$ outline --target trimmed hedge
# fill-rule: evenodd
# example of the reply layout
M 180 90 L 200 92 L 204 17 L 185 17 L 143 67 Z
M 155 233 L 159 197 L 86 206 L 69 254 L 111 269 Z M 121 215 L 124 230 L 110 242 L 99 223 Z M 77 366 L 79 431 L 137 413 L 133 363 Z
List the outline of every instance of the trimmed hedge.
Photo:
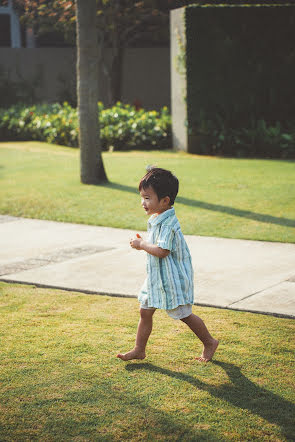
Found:
M 228 127 L 225 120 L 222 116 L 216 115 L 214 120 L 209 120 L 204 114 L 200 113 L 197 141 L 199 154 L 228 156 L 266 158 L 286 158 L 295 159 L 295 121 L 286 121 L 283 123 L 278 122 L 270 123 L 262 119 L 258 120 L 252 119 L 247 126 L 234 128 Z
M 295 151 L 294 124 L 287 122 L 295 116 L 295 54 L 294 50 L 295 28 L 295 5 L 275 5 L 271 2 L 267 5 L 242 5 L 237 2 L 227 2 L 222 6 L 215 2 L 206 6 L 192 5 L 185 8 L 185 21 L 186 45 L 184 59 L 187 82 L 187 113 L 188 135 L 193 137 L 192 146 L 196 143 L 199 147 L 193 152 L 200 153 L 205 150 L 207 154 L 214 146 L 219 153 L 230 155 L 237 155 L 237 151 L 247 155 L 262 156 L 288 156 Z M 205 134 L 210 135 L 210 139 L 205 140 Z
M 159 112 L 141 109 L 137 110 L 132 106 L 118 103 L 110 109 L 104 109 L 103 104 L 98 102 L 101 142 L 103 150 L 113 149 L 118 150 L 141 149 L 165 149 L 171 147 L 171 119 L 166 106 Z M 13 106 L 8 109 L 0 109 L 0 140 L 4 141 L 11 140 L 38 140 L 73 147 L 78 147 L 78 120 L 77 109 L 73 108 L 67 103 L 60 104 L 56 103 L 30 106 L 18 105 Z
M 278 122 L 268 123 L 263 120 L 252 120 L 249 125 L 241 128 L 228 127 L 224 118 L 220 115 L 216 115 L 214 120 L 203 113 L 199 114 L 198 142 L 200 154 L 245 157 L 295 158 L 295 120 L 283 123 Z M 171 118 L 165 106 L 160 113 L 153 111 L 147 112 L 142 109 L 136 110 L 133 106 L 120 103 L 109 109 L 104 109 L 103 104 L 98 103 L 102 150 L 116 149 L 114 150 L 149 149 L 159 150 L 171 148 Z M 0 109 L 0 141 L 35 140 L 74 147 L 78 147 L 78 121 L 77 110 L 66 103 L 62 105 L 57 103 L 31 106 L 16 105 L 6 109 Z

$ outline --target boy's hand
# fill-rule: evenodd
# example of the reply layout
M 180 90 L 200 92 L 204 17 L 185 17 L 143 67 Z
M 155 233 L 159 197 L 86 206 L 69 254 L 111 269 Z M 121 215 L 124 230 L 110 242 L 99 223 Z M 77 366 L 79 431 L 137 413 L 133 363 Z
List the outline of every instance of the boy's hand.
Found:
M 143 240 L 141 236 L 137 233 L 136 236 L 137 238 L 135 239 L 131 239 L 130 242 L 131 247 L 137 249 L 137 250 L 141 250 L 141 244 Z
M 133 239 L 130 240 L 130 244 L 132 248 L 134 248 L 138 250 L 143 250 L 150 254 L 159 258 L 164 258 L 168 256 L 170 252 L 170 250 L 163 249 L 154 244 L 151 244 L 143 240 L 143 238 L 138 234 L 136 234 L 137 238 Z

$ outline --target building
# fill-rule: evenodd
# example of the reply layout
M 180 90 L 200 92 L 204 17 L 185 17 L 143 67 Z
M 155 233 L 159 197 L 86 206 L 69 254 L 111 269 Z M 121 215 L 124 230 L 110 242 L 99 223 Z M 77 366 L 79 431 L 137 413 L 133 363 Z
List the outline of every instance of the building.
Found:
M 0 47 L 21 48 L 23 45 L 23 41 L 24 39 L 25 46 L 29 48 L 35 48 L 35 41 L 34 34 L 32 28 L 27 28 L 25 32 L 25 38 L 23 38 L 21 30 L 20 22 L 17 14 L 13 8 L 12 0 L 7 0 L 6 5 L 0 5 Z

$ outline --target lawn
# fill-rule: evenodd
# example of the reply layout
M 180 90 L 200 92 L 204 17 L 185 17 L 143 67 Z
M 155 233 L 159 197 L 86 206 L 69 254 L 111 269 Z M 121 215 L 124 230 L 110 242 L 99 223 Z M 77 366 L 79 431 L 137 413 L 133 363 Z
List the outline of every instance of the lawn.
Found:
M 0 283 L 0 379 L 0 441 L 16 440 L 77 441 L 151 440 L 192 441 L 201 440 L 278 441 L 295 440 L 294 419 L 295 411 L 294 374 L 294 320 L 241 312 L 193 306 L 193 311 L 204 319 L 209 329 L 221 342 L 213 362 L 201 364 L 193 359 L 201 350 L 200 344 L 183 323 L 170 319 L 164 312 L 156 311 L 153 330 L 148 347 L 148 357 L 143 361 L 124 362 L 114 357 L 118 351 L 126 351 L 133 346 L 138 319 L 138 302 L 134 299 L 87 295 L 79 293 Z
M 177 175 L 180 181 L 180 191 L 176 201 L 175 208 L 185 234 L 286 242 L 295 242 L 295 162 L 284 160 L 237 159 L 208 157 L 172 152 L 105 152 L 103 158 L 109 180 L 108 184 L 100 186 L 92 186 L 82 185 L 79 180 L 79 151 L 75 149 L 35 142 L 15 143 L 2 142 L 0 146 L 0 213 L 18 216 L 142 230 L 146 228 L 146 217 L 141 207 L 137 188 L 139 180 L 143 175 L 148 164 L 153 164 L 170 169 Z

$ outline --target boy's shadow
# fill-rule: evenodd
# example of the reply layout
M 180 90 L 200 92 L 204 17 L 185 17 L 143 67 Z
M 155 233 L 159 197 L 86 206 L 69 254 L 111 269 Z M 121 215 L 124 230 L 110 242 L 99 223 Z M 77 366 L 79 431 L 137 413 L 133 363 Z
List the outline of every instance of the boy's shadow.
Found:
M 207 391 L 213 396 L 219 399 L 225 400 L 230 403 L 239 408 L 248 410 L 252 413 L 262 417 L 262 418 L 271 423 L 280 426 L 282 432 L 287 439 L 293 440 L 294 434 L 292 430 L 294 423 L 295 409 L 295 405 L 287 400 L 279 396 L 252 382 L 242 374 L 240 368 L 233 364 L 219 361 L 213 361 L 214 364 L 220 366 L 227 374 L 231 382 L 218 386 L 208 384 L 188 374 L 177 372 L 171 370 L 156 366 L 150 363 L 144 363 L 130 364 L 126 365 L 126 370 L 130 371 L 141 370 L 147 370 L 158 373 L 190 383 L 194 387 Z

